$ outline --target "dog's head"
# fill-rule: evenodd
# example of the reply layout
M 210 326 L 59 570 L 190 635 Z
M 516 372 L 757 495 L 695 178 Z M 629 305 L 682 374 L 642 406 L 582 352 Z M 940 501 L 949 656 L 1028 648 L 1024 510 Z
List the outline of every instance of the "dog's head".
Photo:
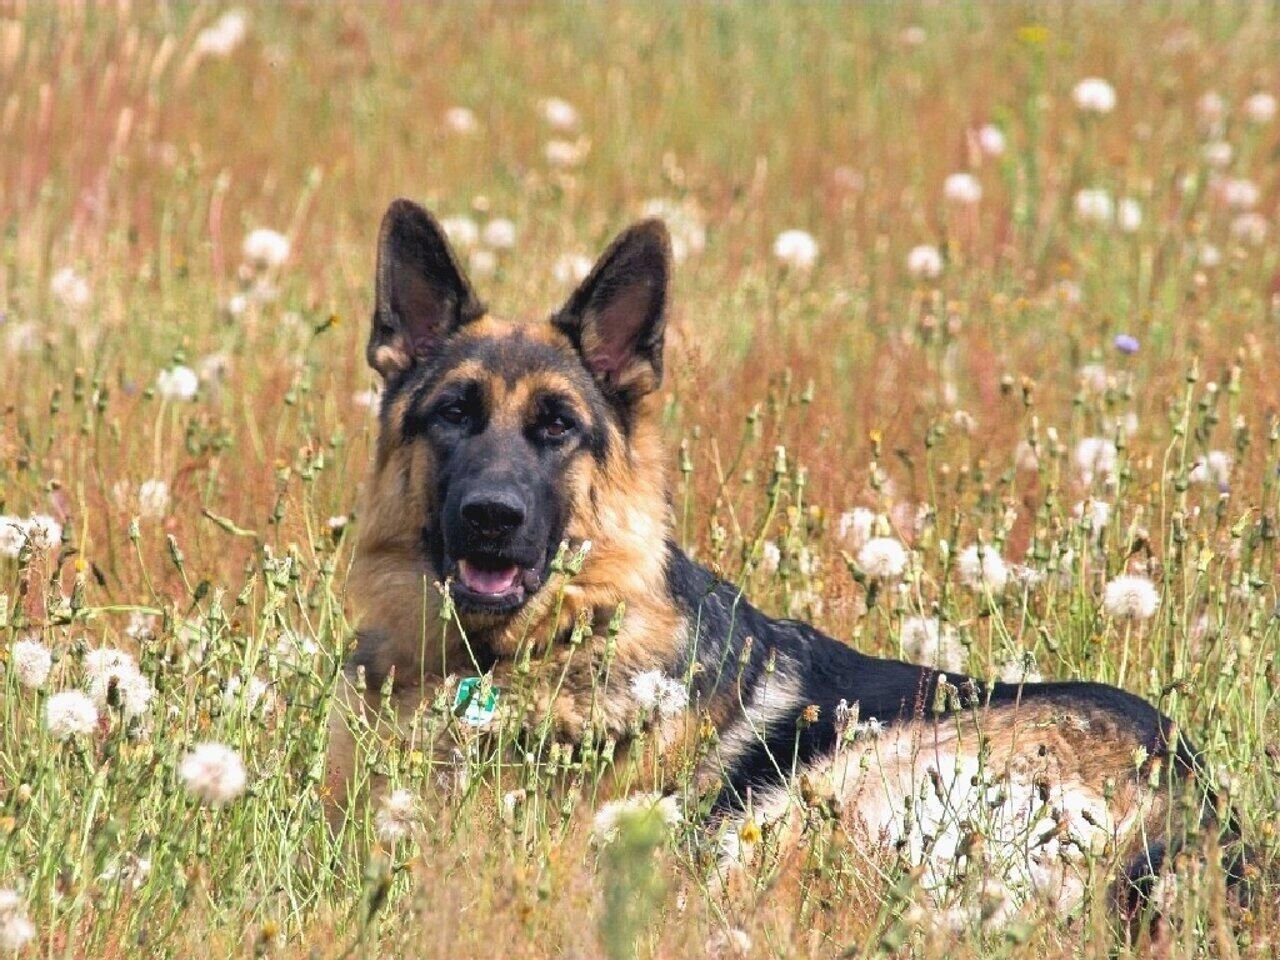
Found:
M 664 225 L 651 219 L 631 226 L 610 245 L 583 283 L 546 322 L 519 323 L 491 318 L 475 293 L 439 225 L 426 210 L 400 199 L 389 207 L 380 230 L 374 314 L 366 358 L 384 380 L 378 459 L 363 550 L 383 578 L 452 580 L 452 596 L 466 626 L 492 627 L 508 620 L 542 591 L 561 542 L 595 541 L 592 562 L 600 580 L 626 581 L 626 570 L 600 567 L 633 564 L 640 545 L 661 552 L 663 531 L 653 512 L 663 510 L 662 471 L 647 437 L 652 405 L 645 401 L 660 385 L 670 269 L 669 241 Z

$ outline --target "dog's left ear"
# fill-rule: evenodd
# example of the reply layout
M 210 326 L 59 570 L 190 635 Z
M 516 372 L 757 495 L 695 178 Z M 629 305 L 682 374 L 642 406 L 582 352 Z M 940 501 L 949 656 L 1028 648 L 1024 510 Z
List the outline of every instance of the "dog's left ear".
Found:
M 670 240 L 666 227 L 659 219 L 637 222 L 617 237 L 598 261 L 584 281 L 552 319 L 552 323 L 573 342 L 584 362 L 611 401 L 626 406 L 661 386 L 664 336 L 671 268 Z

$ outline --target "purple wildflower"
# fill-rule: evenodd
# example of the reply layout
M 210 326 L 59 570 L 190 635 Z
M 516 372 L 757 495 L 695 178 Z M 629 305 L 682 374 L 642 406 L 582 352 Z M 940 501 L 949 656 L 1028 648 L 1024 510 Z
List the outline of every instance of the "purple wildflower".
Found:
M 1140 344 L 1137 338 L 1128 334 L 1119 334 L 1115 336 L 1113 343 L 1116 349 L 1130 356 L 1139 350 Z

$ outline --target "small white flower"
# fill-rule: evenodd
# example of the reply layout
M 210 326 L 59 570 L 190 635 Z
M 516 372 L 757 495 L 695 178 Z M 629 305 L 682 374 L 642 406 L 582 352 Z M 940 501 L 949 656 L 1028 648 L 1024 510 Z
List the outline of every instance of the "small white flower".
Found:
M 1105 437 L 1087 437 L 1080 440 L 1075 447 L 1074 460 L 1083 482 L 1087 485 L 1091 484 L 1096 475 L 1107 481 L 1114 477 L 1117 468 L 1118 452 L 1115 443 Z
M 88 684 L 88 695 L 98 710 L 104 711 L 110 709 L 113 696 L 125 719 L 133 719 L 146 713 L 154 694 L 154 689 L 149 680 L 141 674 L 133 657 L 122 651 L 111 648 L 100 648 L 89 652 L 84 658 L 84 668 Z
M 1197 264 L 1203 268 L 1210 269 L 1214 268 L 1220 265 L 1222 261 L 1222 254 L 1218 247 L 1206 242 L 1201 244 L 1196 253 Z
M 372 410 L 376 410 L 380 404 L 381 392 L 378 388 L 372 388 L 361 391 L 356 391 L 352 396 L 352 401 L 355 407 Z
M 223 701 L 226 706 L 233 709 L 243 702 L 245 713 L 253 715 L 261 704 L 268 709 L 272 703 L 271 689 L 269 684 L 256 676 L 250 676 L 246 685 L 242 676 L 236 674 L 227 681 L 223 694 Z
M 137 671 L 137 666 L 133 657 L 126 652 L 114 648 L 102 647 L 90 651 L 84 655 L 83 666 L 86 677 L 92 681 L 101 677 Z
M 544 156 L 548 164 L 554 167 L 565 169 L 576 167 L 585 162 L 590 152 L 590 140 L 585 137 L 580 137 L 576 140 L 572 141 L 560 138 L 554 138 L 548 141 L 544 148 Z
M 977 135 L 977 142 L 982 153 L 991 158 L 999 158 L 1005 154 L 1007 147 L 1006 136 L 1000 128 L 993 124 L 986 124 L 979 129 Z
M 687 709 L 688 699 L 688 692 L 684 683 L 655 670 L 635 675 L 631 681 L 631 692 L 644 712 L 650 713 L 656 709 L 664 718 L 676 715 Z
M 194 50 L 198 56 L 207 56 L 224 58 L 230 55 L 245 39 L 248 29 L 248 19 L 242 11 L 233 10 L 225 13 L 212 25 L 200 31 L 195 40 Z
M 902 623 L 901 640 L 903 654 L 912 662 L 951 672 L 963 672 L 966 659 L 966 652 L 952 625 L 941 623 L 938 619 L 915 616 L 907 619 Z
M 163 517 L 168 511 L 170 504 L 169 488 L 166 481 L 158 479 L 149 479 L 140 485 L 138 492 L 139 511 L 142 517 L 154 519 Z
M 906 567 L 908 557 L 907 552 L 899 541 L 891 537 L 876 537 L 867 541 L 858 553 L 857 562 L 860 569 L 868 576 L 883 580 L 896 578 L 902 575 Z
M 1033 684 L 1042 682 L 1043 678 L 1036 666 L 1034 655 L 1029 651 L 1025 651 L 1009 658 L 1000 664 L 997 670 L 998 679 L 1002 682 L 1016 684 Z
M 242 254 L 245 261 L 258 268 L 276 268 L 282 265 L 290 256 L 291 244 L 287 237 L 277 231 L 267 228 L 253 229 L 245 238 L 242 247 Z
M 937 278 L 943 271 L 943 258 L 937 246 L 921 244 L 914 247 L 909 251 L 906 261 L 906 268 L 911 275 L 918 278 L 929 279 Z
M 45 716 L 46 726 L 50 734 L 56 739 L 64 741 L 79 736 L 88 736 L 96 730 L 98 722 L 98 711 L 88 696 L 77 690 L 70 690 L 53 694 L 46 703 Z
M 645 202 L 641 209 L 641 215 L 646 218 L 656 218 L 664 221 L 670 236 L 673 259 L 678 263 L 684 262 L 688 257 L 702 253 L 706 245 L 706 227 L 702 213 L 692 201 L 681 202 L 664 198 L 654 198 Z
M 26 540 L 26 523 L 16 516 L 4 515 L 0 517 L 0 556 L 12 559 L 17 558 Z
M 199 800 L 217 806 L 223 805 L 239 797 L 247 787 L 247 774 L 242 760 L 236 751 L 220 743 L 208 742 L 195 746 L 180 763 L 178 773 L 187 790 Z
M 1260 245 L 1265 241 L 1269 231 L 1269 226 L 1265 217 L 1255 211 L 1250 211 L 1239 215 L 1233 219 L 1230 225 L 1230 230 L 1232 237 L 1241 242 L 1256 246 Z
M 416 797 L 409 789 L 399 788 L 382 798 L 374 822 L 376 834 L 383 843 L 391 844 L 411 836 L 420 819 L 419 805 Z
M 1110 224 L 1114 216 L 1114 203 L 1109 193 L 1099 187 L 1079 190 L 1074 197 L 1074 209 L 1077 218 L 1084 223 L 1100 225 Z
M 1190 482 L 1200 484 L 1210 484 L 1220 487 L 1224 487 L 1228 484 L 1234 460 L 1230 453 L 1219 450 L 1214 450 L 1198 458 L 1188 474 Z
M 1197 101 L 1197 113 L 1201 121 L 1209 126 L 1214 126 L 1222 120 L 1226 112 L 1226 103 L 1223 97 L 1215 91 L 1207 91 Z
M 1244 113 L 1251 123 L 1261 125 L 1269 123 L 1274 119 L 1277 113 L 1277 97 L 1267 92 L 1257 92 L 1248 97 L 1244 103 Z
M 1123 233 L 1135 233 L 1140 228 L 1143 221 L 1143 216 L 1141 208 L 1137 201 L 1131 198 L 1124 198 L 1119 203 L 1116 217 L 1117 225 Z
M 226 353 L 216 352 L 204 356 L 197 362 L 197 370 L 200 381 L 211 382 L 225 380 L 231 372 L 231 359 Z
M 473 219 L 464 215 L 445 217 L 440 222 L 440 226 L 450 243 L 460 247 L 472 247 L 480 240 L 480 229 Z
M 479 129 L 479 122 L 474 112 L 468 108 L 460 106 L 455 106 L 445 110 L 444 119 L 445 125 L 453 132 L 465 135 L 475 134 Z
M 842 513 L 838 520 L 837 534 L 839 539 L 848 543 L 855 549 L 860 549 L 872 536 L 876 521 L 876 513 L 864 507 L 856 507 Z
M 1002 593 L 1008 581 L 1008 569 L 1003 559 L 994 547 L 989 545 L 971 545 L 959 554 L 956 561 L 958 573 L 962 583 L 979 593 L 989 591 L 994 594 Z
M 90 305 L 92 293 L 88 282 L 74 269 L 70 267 L 60 268 L 51 278 L 49 286 L 51 295 L 66 309 L 76 311 L 82 310 Z
M 1090 77 L 1080 81 L 1073 89 L 1072 96 L 1077 107 L 1081 112 L 1102 115 L 1110 113 L 1115 107 L 1117 101 L 1115 89 L 1109 82 L 1100 78 Z
M 0 951 L 16 953 L 24 949 L 35 937 L 35 928 L 26 913 L 21 898 L 16 891 L 0 888 Z
M 948 175 L 944 182 L 943 192 L 946 199 L 951 202 L 963 205 L 975 205 L 981 200 L 983 193 L 981 184 L 974 175 L 964 172 Z
M 350 521 L 349 515 L 337 515 L 329 517 L 326 524 L 331 533 L 340 533 L 349 525 Z
M 539 101 L 539 110 L 544 120 L 555 130 L 563 132 L 573 131 L 579 126 L 580 117 L 576 108 L 566 100 L 558 97 L 550 97 Z
M 506 218 L 494 218 L 485 225 L 482 236 L 483 242 L 488 246 L 494 249 L 506 250 L 514 247 L 516 240 L 516 228 L 514 223 Z
M 1202 155 L 1207 165 L 1215 169 L 1223 169 L 1230 165 L 1234 157 L 1234 149 L 1230 143 L 1223 141 L 1213 141 L 1204 145 L 1202 149 Z
M 781 560 L 781 553 L 780 549 L 776 543 L 772 541 L 766 541 L 762 546 L 762 551 L 761 568 L 767 572 L 771 573 L 775 573 L 779 568 Z
M 182 365 L 178 365 L 173 368 L 161 371 L 157 378 L 156 389 L 164 400 L 173 400 L 188 401 L 194 399 L 199 389 L 199 379 L 196 373 L 189 367 Z
M 792 229 L 782 232 L 777 236 L 773 245 L 774 256 L 788 268 L 803 271 L 810 270 L 815 264 L 819 255 L 819 248 L 816 240 L 811 234 L 803 230 Z
M 656 815 L 669 830 L 681 823 L 682 815 L 677 798 L 673 796 L 661 796 L 656 793 L 638 793 L 624 799 L 606 803 L 600 807 L 593 818 L 592 837 L 598 843 L 606 843 L 614 840 L 624 818 Z
M 1224 203 L 1230 208 L 1236 210 L 1247 210 L 1255 207 L 1261 196 L 1260 189 L 1253 181 L 1246 178 L 1231 177 L 1223 180 L 1220 186 L 1221 195 Z
M 1082 520 L 1087 519 L 1091 530 L 1096 533 L 1105 529 L 1109 523 L 1111 512 L 1111 505 L 1106 501 L 1091 499 L 1086 502 L 1078 502 L 1073 509 L 1073 515 Z
M 869 718 L 856 724 L 853 729 L 854 739 L 876 739 L 883 735 L 886 728 L 885 724 L 874 717 Z
M 553 263 L 552 272 L 555 281 L 562 286 L 570 286 L 582 282 L 590 272 L 593 263 L 589 258 L 581 254 L 563 254 Z
M 63 532 L 62 525 L 50 516 L 42 514 L 35 514 L 28 518 L 25 525 L 25 534 L 33 549 L 45 551 L 50 551 L 58 547 L 61 543 Z
M 131 613 L 124 632 L 126 637 L 138 643 L 142 643 L 154 639 L 156 622 L 154 616 L 135 611 Z
M 493 276 L 498 266 L 498 257 L 492 250 L 480 248 L 471 251 L 467 260 L 469 274 L 475 279 L 484 279 Z
M 1028 440 L 1020 440 L 1016 446 L 1014 452 L 1014 462 L 1017 469 L 1025 471 L 1037 471 L 1041 462 L 1034 446 Z
M 18 682 L 25 687 L 34 689 L 42 687 L 48 678 L 52 665 L 52 655 L 48 648 L 39 640 L 32 638 L 25 638 L 14 643 L 11 649 L 10 663 Z
M 1153 582 L 1145 577 L 1134 575 L 1121 575 L 1109 582 L 1105 588 L 1103 600 L 1104 609 L 1109 616 L 1118 619 L 1147 620 L 1156 612 L 1160 602 L 1159 592 Z

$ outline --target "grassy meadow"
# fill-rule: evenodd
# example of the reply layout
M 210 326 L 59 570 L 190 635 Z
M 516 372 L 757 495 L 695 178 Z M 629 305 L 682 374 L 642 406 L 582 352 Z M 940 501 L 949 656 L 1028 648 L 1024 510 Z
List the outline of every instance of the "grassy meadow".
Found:
M 1280 14 L 1268 4 L 464 4 L 44 2 L 6 0 L 0 21 L 0 957 L 1019 957 L 1272 957 L 1280 946 L 1280 885 L 1272 878 L 1280 822 L 1280 641 L 1276 581 L 1280 486 Z M 1024 907 L 1004 922 L 939 923 L 909 867 L 852 844 L 818 816 L 801 847 L 724 887 L 712 880 L 706 839 L 693 822 L 626 810 L 602 831 L 593 786 L 607 758 L 554 745 L 516 760 L 461 746 L 447 764 L 412 744 L 368 744 L 361 762 L 407 792 L 331 836 L 324 817 L 325 715 L 353 629 L 344 592 L 376 422 L 376 378 L 364 362 L 377 223 L 389 200 L 404 194 L 442 216 L 494 313 L 539 319 L 558 306 L 592 257 L 630 220 L 657 212 L 670 222 L 678 252 L 665 411 L 678 539 L 772 614 L 804 617 L 866 652 L 926 659 L 977 675 L 1092 679 L 1121 684 L 1161 705 L 1204 750 L 1259 854 L 1258 896 L 1242 915 L 1224 903 L 1220 870 L 1180 860 L 1162 943 L 1126 945 L 1109 918 L 1104 890 L 1066 921 Z M 868 574 L 867 540 L 888 537 L 907 547 L 906 570 L 886 580 Z

